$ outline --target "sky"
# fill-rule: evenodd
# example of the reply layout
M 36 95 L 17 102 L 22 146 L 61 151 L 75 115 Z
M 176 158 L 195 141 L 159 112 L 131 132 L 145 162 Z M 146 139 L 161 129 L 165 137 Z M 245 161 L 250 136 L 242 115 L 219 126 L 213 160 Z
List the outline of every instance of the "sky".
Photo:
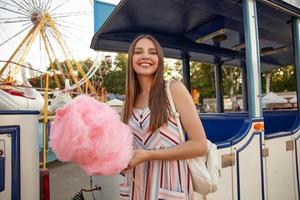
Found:
M 41 2 L 53 1 L 49 11 L 53 11 L 50 14 L 57 24 L 57 27 L 63 38 L 70 53 L 74 59 L 79 60 L 90 58 L 94 59 L 96 55 L 95 51 L 89 48 L 91 40 L 94 34 L 93 21 L 93 6 L 90 0 L 35 0 L 37 6 Z M 19 45 L 32 26 L 27 27 L 32 24 L 28 15 L 29 12 L 18 6 L 14 2 L 21 3 L 26 1 L 22 0 L 5 0 L 0 2 L 0 7 L 5 8 L 0 10 L 0 60 L 8 60 L 15 50 Z M 34 68 L 44 71 L 49 62 L 41 37 L 37 36 L 24 62 L 30 62 Z M 59 48 L 59 44 L 55 41 L 49 32 L 50 43 L 55 53 L 55 57 L 60 60 L 64 60 L 63 51 Z M 102 2 L 106 2 L 114 4 L 118 4 L 120 0 L 101 0 Z M 4 64 L 0 62 L 0 69 Z
M 120 1 L 121 0 L 100 0 L 101 2 L 105 2 L 117 5 Z

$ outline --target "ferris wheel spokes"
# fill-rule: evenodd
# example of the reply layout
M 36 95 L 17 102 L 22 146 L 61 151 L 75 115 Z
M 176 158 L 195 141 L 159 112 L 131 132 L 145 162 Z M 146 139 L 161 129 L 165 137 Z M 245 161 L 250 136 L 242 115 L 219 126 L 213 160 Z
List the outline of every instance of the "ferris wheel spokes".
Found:
M 33 47 L 33 43 L 39 38 L 40 42 L 40 51 L 43 50 L 49 62 L 49 70 L 53 76 L 56 85 L 60 90 L 64 90 L 64 80 L 69 79 L 72 84 L 70 88 L 73 90 L 77 89 L 80 93 L 84 90 L 93 93 L 97 93 L 96 84 L 92 82 L 92 78 L 96 73 L 100 65 L 99 61 L 95 61 L 92 65 L 87 67 L 84 62 L 78 62 L 73 56 L 63 36 L 60 27 L 77 29 L 79 27 L 74 24 L 68 27 L 67 20 L 72 17 L 92 14 L 94 12 L 90 11 L 67 12 L 53 13 L 71 1 L 69 0 L 63 0 L 51 10 L 53 0 L 8 0 L 7 1 L 0 0 L 0 10 L 4 10 L 15 15 L 14 17 L 7 17 L 5 14 L 5 18 L 0 18 L 0 24 L 21 24 L 26 27 L 12 36 L 0 43 L 0 47 L 23 33 L 31 27 L 31 28 L 18 45 L 2 68 L 0 68 L 0 82 L 13 82 L 20 70 L 18 65 L 13 64 L 14 62 L 21 65 L 25 62 L 25 58 L 29 55 L 29 51 Z M 85 27 L 78 31 L 85 31 L 89 28 Z M 80 43 L 80 38 L 75 40 Z

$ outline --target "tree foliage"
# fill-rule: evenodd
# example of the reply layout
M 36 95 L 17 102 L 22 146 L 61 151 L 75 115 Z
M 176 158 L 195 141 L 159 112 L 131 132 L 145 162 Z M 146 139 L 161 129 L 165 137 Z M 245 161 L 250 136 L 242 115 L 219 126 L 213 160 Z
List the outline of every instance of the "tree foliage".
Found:
M 113 62 L 113 66 L 110 66 L 110 67 L 107 72 L 104 76 L 104 85 L 106 88 L 108 92 L 118 94 L 125 94 L 125 86 L 126 74 L 127 58 L 127 54 L 117 54 Z
M 223 87 L 223 94 L 228 96 L 231 97 L 241 93 L 242 88 L 241 83 L 241 69 L 237 67 L 227 66 L 223 66 L 222 69 L 222 75 L 223 81 L 222 79 Z
M 265 93 L 266 91 L 266 76 L 268 72 L 270 75 L 270 91 L 275 92 L 295 91 L 296 91 L 296 80 L 295 67 L 291 65 L 290 65 L 288 66 L 287 66 L 279 68 L 264 72 L 262 75 L 262 92 Z
M 167 80 L 171 79 L 176 80 L 182 81 L 182 64 L 181 60 L 174 60 L 176 61 L 169 59 L 165 59 L 164 66 L 164 78 Z
M 200 97 L 203 98 L 211 98 L 215 96 L 215 86 L 214 69 L 214 65 L 205 63 L 195 62 L 191 62 L 190 66 L 191 80 L 191 89 L 195 89 L 199 91 L 200 93 Z
M 125 93 L 125 78 L 127 63 L 127 54 L 118 53 L 112 62 L 108 62 L 102 61 L 100 69 L 96 71 L 96 72 L 90 81 L 96 86 L 102 83 L 109 93 L 121 94 Z M 191 85 L 191 89 L 199 90 L 201 98 L 215 98 L 215 82 L 214 65 L 205 63 L 195 62 L 191 62 L 190 65 Z M 266 93 L 266 75 L 270 73 L 270 91 L 277 92 L 292 91 L 296 91 L 296 75 L 294 66 L 291 65 L 263 72 L 261 80 L 262 92 Z M 223 94 L 231 97 L 242 93 L 241 69 L 237 67 L 227 66 L 222 66 L 222 75 L 223 77 L 222 82 Z M 182 80 L 182 64 L 181 60 L 173 60 L 165 59 L 165 68 L 164 75 L 165 79 L 171 79 Z M 61 69 L 58 75 L 61 85 L 64 86 L 64 79 L 62 78 L 62 74 L 72 82 L 72 80 L 67 69 L 65 62 L 61 62 L 55 61 L 55 68 L 57 72 Z M 45 80 L 44 76 L 38 76 L 29 80 L 34 87 L 45 87 L 44 80 Z M 85 59 L 87 60 L 78 61 L 86 73 L 93 66 L 93 59 Z M 49 88 L 55 89 L 57 86 L 53 76 L 51 76 L 49 82 Z M 83 76 L 80 73 L 76 72 L 78 80 Z M 71 61 L 74 70 L 76 69 L 75 62 Z M 50 65 L 47 70 L 51 71 Z

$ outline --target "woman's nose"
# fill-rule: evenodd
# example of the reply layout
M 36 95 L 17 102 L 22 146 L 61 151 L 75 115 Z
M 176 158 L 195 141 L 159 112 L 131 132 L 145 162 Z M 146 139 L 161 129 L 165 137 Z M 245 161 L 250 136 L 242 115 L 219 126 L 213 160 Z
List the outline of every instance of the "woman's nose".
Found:
M 146 52 L 142 54 L 142 60 L 149 60 L 149 54 Z

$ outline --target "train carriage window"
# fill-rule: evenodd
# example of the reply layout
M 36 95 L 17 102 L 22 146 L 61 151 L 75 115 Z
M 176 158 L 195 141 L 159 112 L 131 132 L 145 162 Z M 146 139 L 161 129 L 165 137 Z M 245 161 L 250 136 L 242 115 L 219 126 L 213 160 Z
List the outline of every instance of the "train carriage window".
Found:
M 222 68 L 222 86 L 224 97 L 223 95 L 224 108 L 224 112 L 232 112 L 239 111 L 243 110 L 244 105 L 243 105 L 242 84 L 242 72 L 241 68 L 232 66 L 228 66 L 224 65 Z
M 190 68 L 191 88 L 191 93 L 195 103 L 199 112 L 206 113 L 210 113 L 215 112 L 217 111 L 216 106 L 215 83 L 215 72 L 214 65 L 212 64 L 192 61 L 190 64 Z
M 283 66 L 285 67 L 276 68 L 271 70 L 263 71 L 262 76 L 262 105 L 264 110 L 276 110 L 295 109 L 297 108 L 296 91 L 296 82 L 295 69 L 294 65 Z
M 165 58 L 164 59 L 164 79 L 167 80 L 177 80 L 182 81 L 182 61 L 177 59 Z

